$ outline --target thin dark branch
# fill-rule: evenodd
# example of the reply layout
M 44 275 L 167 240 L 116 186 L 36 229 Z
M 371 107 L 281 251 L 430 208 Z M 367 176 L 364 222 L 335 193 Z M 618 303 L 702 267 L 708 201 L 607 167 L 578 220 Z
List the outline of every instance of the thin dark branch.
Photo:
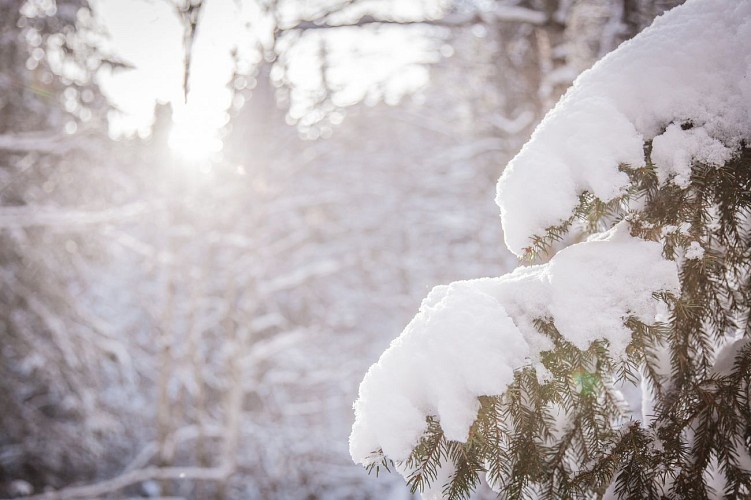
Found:
M 185 52 L 184 55 L 184 65 L 183 82 L 184 100 L 187 101 L 189 90 L 189 81 L 193 46 L 195 42 L 195 36 L 201 12 L 205 2 L 201 0 L 194 4 L 190 0 L 186 6 L 179 6 L 177 10 L 183 24 L 183 43 Z

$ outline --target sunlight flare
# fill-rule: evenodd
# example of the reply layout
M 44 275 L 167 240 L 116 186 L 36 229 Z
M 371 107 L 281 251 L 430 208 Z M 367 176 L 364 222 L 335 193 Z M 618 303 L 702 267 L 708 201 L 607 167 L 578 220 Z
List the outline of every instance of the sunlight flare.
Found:
M 181 115 L 175 115 L 168 142 L 170 148 L 174 154 L 183 160 L 193 162 L 204 162 L 213 159 L 222 149 L 223 145 L 217 129 L 200 116 L 195 114 L 185 114 Z

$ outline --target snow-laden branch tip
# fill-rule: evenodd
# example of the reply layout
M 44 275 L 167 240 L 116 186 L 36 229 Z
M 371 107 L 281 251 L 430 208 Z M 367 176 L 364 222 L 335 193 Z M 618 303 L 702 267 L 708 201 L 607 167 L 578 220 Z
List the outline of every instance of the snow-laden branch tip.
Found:
M 664 305 L 652 295 L 661 291 L 677 293 L 680 287 L 675 262 L 663 260 L 661 244 L 630 237 L 628 223 L 622 222 L 611 230 L 561 251 L 546 264 L 519 268 L 503 277 L 460 282 L 434 288 L 422 304 L 418 314 L 367 373 L 360 387 L 359 398 L 355 404 L 355 421 L 350 439 L 350 451 L 355 462 L 367 465 L 375 459 L 371 452 L 380 449 L 392 460 L 405 460 L 427 428 L 426 416 L 437 416 L 447 440 L 465 441 L 479 407 L 478 396 L 503 394 L 513 379 L 514 370 L 527 365 L 539 366 L 539 353 L 552 347 L 551 341 L 538 332 L 534 325 L 535 319 L 552 319 L 562 336 L 578 348 L 585 349 L 595 340 L 606 339 L 615 358 L 623 357 L 632 335 L 624 323 L 630 316 L 652 325 L 664 312 Z
M 645 143 L 653 141 L 652 159 L 661 181 L 684 186 L 689 165 L 694 161 L 722 164 L 742 142 L 751 143 L 751 81 L 748 77 L 751 66 L 751 3 L 732 0 L 689 1 L 657 19 L 652 26 L 607 56 L 579 77 L 569 91 L 546 117 L 522 150 L 508 165 L 499 181 L 497 194 L 507 246 L 517 255 L 522 255 L 534 236 L 544 234 L 546 229 L 567 219 L 577 204 L 581 193 L 587 191 L 606 202 L 623 194 L 629 183 L 629 177 L 621 170 L 622 166 L 641 167 L 645 165 Z

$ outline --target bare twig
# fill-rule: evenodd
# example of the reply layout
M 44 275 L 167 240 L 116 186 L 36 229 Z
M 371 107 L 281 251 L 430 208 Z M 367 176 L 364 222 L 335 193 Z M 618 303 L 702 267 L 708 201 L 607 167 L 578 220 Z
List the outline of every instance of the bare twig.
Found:
M 188 0 L 186 4 L 181 4 L 177 6 L 177 11 L 183 25 L 184 65 L 183 81 L 184 101 L 187 102 L 189 90 L 189 81 L 192 57 L 192 51 L 195 40 L 195 36 L 198 25 L 200 15 L 204 4 L 203 0 L 195 2 Z

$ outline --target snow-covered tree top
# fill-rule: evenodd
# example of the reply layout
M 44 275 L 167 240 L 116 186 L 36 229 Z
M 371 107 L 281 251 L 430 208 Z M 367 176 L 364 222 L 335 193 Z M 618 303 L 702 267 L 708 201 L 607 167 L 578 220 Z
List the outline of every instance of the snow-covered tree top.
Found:
M 644 145 L 651 140 L 651 157 L 661 182 L 672 182 L 681 187 L 686 185 L 692 160 L 721 166 L 743 142 L 749 143 L 751 133 L 751 2 L 732 0 L 690 0 L 656 20 L 651 27 L 606 57 L 578 78 L 573 86 L 544 120 L 518 155 L 510 162 L 499 181 L 497 195 L 507 246 L 518 255 L 523 255 L 533 236 L 544 235 L 546 228 L 559 224 L 569 218 L 583 192 L 590 192 L 606 203 L 624 193 L 630 181 L 620 166 L 641 167 L 645 162 Z

